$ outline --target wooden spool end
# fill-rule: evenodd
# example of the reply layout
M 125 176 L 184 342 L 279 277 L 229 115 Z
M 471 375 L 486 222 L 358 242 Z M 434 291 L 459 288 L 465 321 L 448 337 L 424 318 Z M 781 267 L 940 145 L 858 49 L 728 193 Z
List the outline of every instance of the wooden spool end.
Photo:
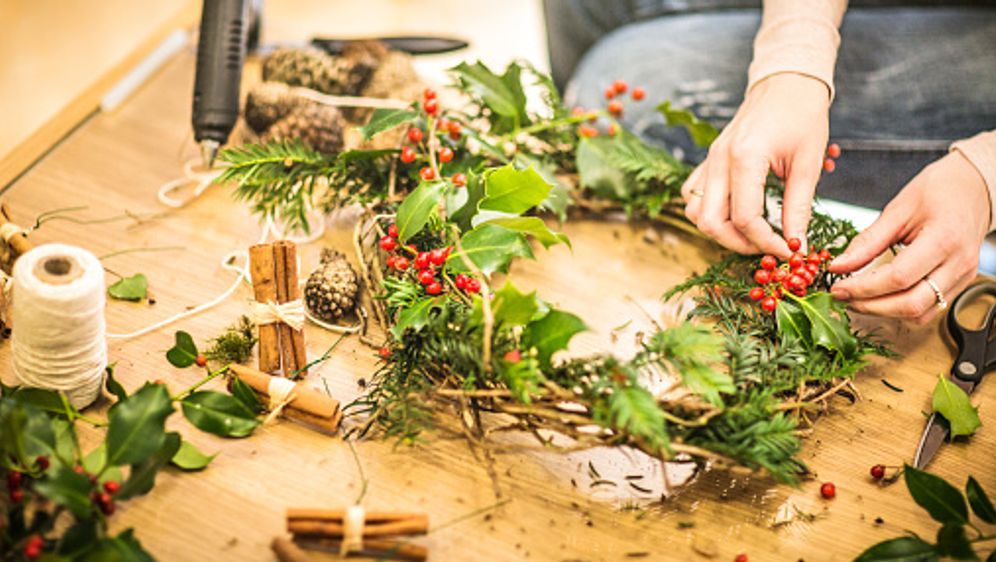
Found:
M 83 266 L 74 256 L 62 255 L 54 255 L 40 261 L 35 265 L 33 273 L 35 277 L 44 283 L 51 285 L 67 285 L 80 278 L 84 275 L 85 271 Z

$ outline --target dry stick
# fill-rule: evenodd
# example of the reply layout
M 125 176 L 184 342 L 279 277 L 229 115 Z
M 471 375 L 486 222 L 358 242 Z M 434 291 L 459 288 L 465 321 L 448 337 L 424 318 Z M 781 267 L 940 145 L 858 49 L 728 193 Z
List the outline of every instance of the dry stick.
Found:
M 779 404 L 776 408 L 778 410 L 785 410 L 802 409 L 821 402 L 832 396 L 838 391 L 850 383 L 850 379 L 845 379 L 824 392 L 815 398 L 807 401 L 803 400 L 792 402 Z
M 354 228 L 353 239 L 354 248 L 360 267 L 361 278 L 365 289 L 366 297 L 369 301 L 374 313 L 374 318 L 383 331 L 387 329 L 387 322 L 383 310 L 378 306 L 381 304 L 371 297 L 375 288 L 365 254 L 363 250 L 363 238 L 368 234 L 363 231 L 364 222 L 361 217 Z M 377 217 L 375 216 L 370 219 L 375 221 Z M 372 214 L 368 211 L 368 215 Z
M 255 300 L 260 303 L 275 302 L 277 297 L 277 286 L 275 278 L 274 255 L 273 245 L 268 244 L 258 244 L 250 247 L 250 268 L 253 285 Z M 259 356 L 258 367 L 260 371 L 271 373 L 280 369 L 280 343 L 276 324 L 260 324 L 258 328 L 259 334 Z
M 278 299 L 283 292 L 281 303 L 296 301 L 301 298 L 298 280 L 299 280 L 296 245 L 289 241 L 278 241 L 275 245 L 277 255 L 282 257 L 284 275 L 278 278 Z M 284 343 L 284 370 L 285 376 L 295 375 L 300 378 L 308 374 L 308 361 L 303 329 L 297 330 L 285 325 L 289 334 L 289 341 Z M 289 355 L 292 359 L 293 368 L 289 368 L 287 359 Z M 281 292 L 281 283 L 284 287 Z M 289 352 L 285 351 L 289 346 Z

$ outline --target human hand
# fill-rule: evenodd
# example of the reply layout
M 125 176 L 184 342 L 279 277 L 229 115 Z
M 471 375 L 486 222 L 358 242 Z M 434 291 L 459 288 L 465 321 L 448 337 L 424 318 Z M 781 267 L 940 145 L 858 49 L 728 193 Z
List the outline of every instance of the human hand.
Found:
M 795 237 L 805 240 L 816 184 L 819 178 L 828 136 L 829 93 L 825 83 L 810 77 L 785 72 L 766 78 L 752 88 L 731 122 L 713 143 L 706 159 L 692 173 L 681 190 L 686 203 L 685 215 L 703 232 L 734 251 L 746 254 L 764 252 L 786 257 L 791 254 L 784 240 Z M 766 181 L 769 170 L 786 180 L 782 217 L 784 238 L 777 235 L 763 217 Z
M 830 290 L 836 299 L 848 301 L 853 310 L 878 315 L 913 319 L 919 323 L 927 322 L 940 311 L 933 290 L 923 279 L 928 275 L 947 300 L 951 300 L 971 283 L 976 275 L 980 246 L 989 228 L 991 208 L 987 185 L 973 165 L 958 152 L 952 152 L 923 169 L 885 208 L 880 216 L 870 227 L 854 238 L 846 251 L 831 262 L 830 272 L 850 273 L 866 265 L 895 243 L 906 244 L 893 261 L 876 269 L 837 282 Z

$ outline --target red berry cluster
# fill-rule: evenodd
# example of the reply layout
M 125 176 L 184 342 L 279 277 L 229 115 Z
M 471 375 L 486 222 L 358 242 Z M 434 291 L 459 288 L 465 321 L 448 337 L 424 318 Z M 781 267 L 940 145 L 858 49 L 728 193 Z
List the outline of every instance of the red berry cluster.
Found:
M 390 224 L 387 229 L 387 234 L 380 238 L 379 245 L 382 250 L 390 254 L 386 260 L 388 268 L 401 272 L 407 272 L 413 265 L 416 278 L 425 288 L 425 292 L 430 295 L 437 295 L 442 293 L 444 289 L 443 283 L 437 277 L 437 271 L 441 269 L 447 260 L 451 251 L 450 247 L 438 248 L 427 251 L 418 251 L 414 245 L 402 246 L 397 242 L 398 232 L 396 224 Z M 481 285 L 478 279 L 460 273 L 454 279 L 454 285 L 459 289 L 471 293 L 476 293 L 480 291 Z M 415 256 L 411 260 L 404 253 Z
M 812 285 L 824 266 L 833 258 L 827 249 L 810 252 L 807 257 L 797 251 L 801 249 L 801 241 L 797 238 L 792 238 L 787 241 L 789 248 L 793 253 L 787 262 L 782 263 L 773 255 L 764 255 L 760 261 L 760 268 L 754 274 L 754 280 L 758 285 L 749 291 L 750 300 L 760 301 L 761 309 L 772 313 L 776 308 L 779 301 L 787 291 L 798 297 L 805 296 L 808 288 Z
M 44 540 L 42 536 L 38 534 L 31 534 L 26 540 L 22 552 L 27 559 L 32 560 L 39 558 L 41 555 L 44 544 Z
M 113 499 L 113 495 L 119 491 L 120 485 L 117 481 L 109 480 L 104 482 L 102 488 L 99 488 L 92 492 L 91 497 L 92 502 L 96 505 L 105 516 L 111 516 L 116 510 L 116 506 Z M 98 479 L 96 475 L 87 473 L 82 465 L 77 465 L 73 467 L 73 471 L 81 475 L 86 475 L 94 486 L 98 486 Z
M 637 86 L 630 89 L 626 81 L 616 78 L 606 89 L 604 94 L 607 102 L 606 110 L 615 117 L 622 117 L 624 106 L 621 97 L 629 91 L 633 101 L 641 101 L 645 99 L 646 93 L 645 88 Z M 597 128 L 586 123 L 578 126 L 577 131 L 580 136 L 590 138 L 598 136 L 599 132 Z M 583 108 L 577 107 L 572 110 L 572 115 L 576 117 L 587 115 L 590 122 L 594 122 L 597 118 L 597 113 L 587 111 Z M 617 124 L 611 123 L 607 130 L 608 136 L 614 136 L 618 131 Z
M 462 127 L 459 122 L 447 120 L 439 117 L 439 110 L 436 91 L 427 88 L 423 94 L 422 108 L 428 116 L 436 119 L 429 119 L 429 127 L 439 135 L 446 134 L 454 143 L 462 139 Z M 411 144 L 401 147 L 400 160 L 406 164 L 412 163 L 420 156 L 416 149 L 426 151 L 432 150 L 436 147 L 429 147 L 425 141 L 425 132 L 417 126 L 413 126 L 407 131 L 406 140 Z M 441 170 L 444 164 L 452 161 L 455 155 L 453 148 L 443 145 L 436 154 L 438 162 L 437 169 Z M 425 181 L 432 181 L 437 179 L 436 170 L 429 166 L 423 166 L 419 172 L 419 177 Z M 462 173 L 454 173 L 449 180 L 456 186 L 461 187 L 466 185 L 466 175 Z
M 836 165 L 835 160 L 841 155 L 842 151 L 840 145 L 836 143 L 832 143 L 828 145 L 826 152 L 826 156 L 823 162 L 823 170 L 828 173 L 834 172 Z

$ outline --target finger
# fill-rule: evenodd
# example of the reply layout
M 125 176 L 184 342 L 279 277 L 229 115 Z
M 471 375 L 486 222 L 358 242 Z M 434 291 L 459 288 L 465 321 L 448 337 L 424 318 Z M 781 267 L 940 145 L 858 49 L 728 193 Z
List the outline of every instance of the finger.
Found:
M 723 153 L 719 153 L 716 157 L 710 156 L 704 176 L 704 193 L 697 225 L 699 229 L 722 245 L 739 253 L 757 253 L 758 249 L 735 228 L 729 217 L 729 164 L 728 159 Z
M 769 167 L 767 157 L 758 152 L 738 154 L 731 168 L 730 184 L 731 188 L 730 201 L 731 211 L 731 220 L 735 228 L 751 243 L 762 251 L 775 254 L 783 258 L 787 257 L 791 254 L 784 239 L 777 235 L 763 216 L 764 209 L 765 183 Z
M 976 273 L 974 271 L 969 274 L 962 277 L 950 290 L 946 291 L 942 290 L 948 303 L 952 302 L 956 296 L 969 287 L 976 277 Z M 925 324 L 932 320 L 935 316 L 944 310 L 938 306 L 933 306 L 928 312 L 913 320 L 918 324 Z
M 928 321 L 939 309 L 937 297 L 932 287 L 921 277 L 906 290 L 872 298 L 855 300 L 848 304 L 851 308 L 859 312 L 876 315 Z M 937 286 L 947 301 L 956 294 L 959 288 L 965 281 L 965 276 L 949 261 L 928 272 L 929 277 Z
M 814 152 L 804 146 L 793 158 L 786 181 L 783 199 L 782 218 L 783 231 L 786 239 L 793 238 L 798 238 L 805 243 L 812 211 L 812 203 L 821 168 L 821 151 Z
M 700 212 L 704 185 L 702 180 L 706 164 L 702 163 L 691 173 L 682 187 L 682 194 L 683 198 L 686 202 L 685 209 L 685 215 L 691 222 L 696 223 Z
M 949 242 L 944 240 L 940 232 L 935 229 L 925 229 L 909 246 L 903 249 L 893 261 L 873 270 L 835 283 L 831 290 L 834 296 L 841 300 L 867 299 L 905 290 L 919 282 L 939 265 L 949 260 L 952 254 L 947 250 Z
M 903 238 L 909 217 L 904 205 L 892 203 L 885 208 L 880 216 L 870 226 L 855 237 L 842 254 L 834 258 L 830 265 L 829 270 L 833 273 L 850 273 L 863 267 L 880 255 L 892 244 Z

